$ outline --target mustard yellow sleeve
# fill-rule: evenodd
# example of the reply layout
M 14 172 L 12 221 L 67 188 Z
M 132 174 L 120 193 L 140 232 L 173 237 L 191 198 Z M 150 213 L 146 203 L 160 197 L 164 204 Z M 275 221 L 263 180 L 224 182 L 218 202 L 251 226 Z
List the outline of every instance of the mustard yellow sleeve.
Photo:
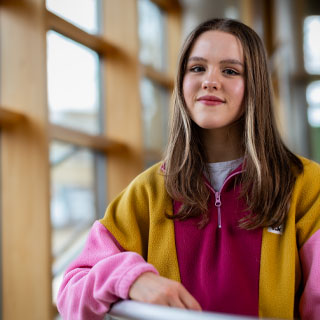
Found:
M 134 251 L 141 255 L 146 261 L 154 266 L 162 276 L 169 278 L 173 280 L 180 281 L 180 276 L 175 244 L 174 224 L 172 220 L 167 218 L 166 214 L 173 215 L 172 199 L 167 194 L 164 183 L 164 178 L 161 172 L 161 164 L 159 163 L 147 170 L 136 178 L 130 184 L 108 207 L 104 217 L 100 221 L 111 233 L 126 251 Z
M 301 263 L 299 255 L 299 250 L 306 242 L 320 227 L 320 200 L 319 196 L 320 188 L 320 165 L 301 157 L 304 167 L 304 172 L 298 175 L 293 191 L 288 215 L 283 234 L 276 234 L 269 232 L 267 227 L 263 231 L 261 253 L 259 289 L 259 316 L 263 317 L 291 319 L 296 315 L 294 314 L 296 293 L 302 281 Z
M 114 236 L 122 247 L 127 251 L 133 251 L 138 253 L 147 259 L 148 234 L 149 232 L 149 211 L 150 201 L 149 197 L 150 189 L 149 181 L 150 170 L 141 174 L 132 181 L 127 188 L 124 189 L 108 206 L 104 216 L 100 221 Z
M 320 165 L 312 161 L 306 159 L 302 159 L 304 164 L 304 172 L 297 179 L 296 186 L 292 198 L 292 205 L 296 207 L 296 233 L 298 248 L 299 250 L 305 243 L 316 231 L 320 229 Z

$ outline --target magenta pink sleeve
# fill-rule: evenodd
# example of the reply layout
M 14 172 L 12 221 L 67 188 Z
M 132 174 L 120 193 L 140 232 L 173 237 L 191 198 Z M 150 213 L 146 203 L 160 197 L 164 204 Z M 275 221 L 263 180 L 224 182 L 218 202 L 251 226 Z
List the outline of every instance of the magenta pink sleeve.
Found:
M 320 230 L 312 235 L 299 251 L 299 254 L 301 262 L 303 275 L 304 287 L 303 293 L 300 302 L 299 308 L 301 319 L 312 320 L 319 319 L 320 311 Z
M 57 300 L 57 307 L 64 320 L 73 319 L 103 319 L 104 315 L 108 312 L 110 305 L 120 299 L 127 299 L 130 287 L 137 277 L 143 273 L 149 271 L 158 274 L 157 270 L 150 264 L 149 264 L 137 253 L 124 251 L 113 236 L 100 222 L 96 221 L 93 226 L 90 232 L 85 246 L 79 257 L 70 265 L 65 273 L 64 278 L 58 293 Z

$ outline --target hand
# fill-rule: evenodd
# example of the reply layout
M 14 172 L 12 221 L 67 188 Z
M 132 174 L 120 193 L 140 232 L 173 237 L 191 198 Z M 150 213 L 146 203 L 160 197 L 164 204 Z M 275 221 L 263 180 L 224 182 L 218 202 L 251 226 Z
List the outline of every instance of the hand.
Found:
M 135 282 L 132 285 L 129 291 L 129 297 L 133 300 L 149 303 L 168 306 L 194 310 L 201 311 L 201 307 L 192 295 L 185 289 L 183 285 L 178 282 L 162 277 L 151 272 L 145 272 L 137 278 Z

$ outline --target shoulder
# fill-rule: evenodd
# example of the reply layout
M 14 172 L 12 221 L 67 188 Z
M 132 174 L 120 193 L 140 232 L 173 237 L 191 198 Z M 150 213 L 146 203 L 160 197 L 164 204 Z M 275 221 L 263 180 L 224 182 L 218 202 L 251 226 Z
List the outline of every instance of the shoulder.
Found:
M 296 226 L 295 225 L 298 242 L 300 247 L 316 232 L 320 229 L 320 165 L 314 161 L 301 157 L 299 157 L 303 165 L 303 172 L 298 175 L 296 181 L 292 196 L 292 209 L 294 209 Z
M 297 183 L 299 185 L 303 185 L 310 184 L 310 186 L 320 189 L 320 182 L 319 184 L 320 179 L 320 164 L 317 163 L 309 159 L 299 156 L 298 158 L 300 159 L 303 165 L 303 171 L 302 173 L 298 175 L 296 184 Z
M 292 196 L 292 203 L 294 203 L 297 211 L 297 219 L 301 218 L 304 215 L 310 210 L 315 212 L 315 218 L 319 218 L 320 206 L 320 165 L 313 161 L 302 157 L 299 157 L 303 165 L 303 171 L 297 176 Z
M 162 181 L 163 181 L 162 165 L 163 163 L 162 162 L 158 162 L 149 168 L 144 171 L 140 174 L 133 180 L 131 184 L 135 185 L 140 184 L 156 184 Z
M 146 192 L 150 197 L 150 194 L 157 193 L 161 193 L 165 192 L 164 175 L 162 169 L 162 162 L 157 163 L 141 173 L 135 178 L 131 182 L 126 189 L 126 193 L 127 192 L 141 193 L 146 195 Z
M 318 172 L 316 173 L 320 174 L 320 164 L 316 162 L 301 156 L 298 156 L 298 157 L 301 161 L 303 165 L 305 170 L 309 171 Z
M 166 192 L 164 180 L 164 176 L 161 168 L 163 163 L 159 162 L 149 168 L 141 173 L 132 180 L 129 184 L 119 195 L 115 200 L 117 202 L 121 200 L 122 198 L 125 202 L 130 199 L 134 200 L 135 199 L 144 199 L 144 201 L 157 197 L 161 198 Z

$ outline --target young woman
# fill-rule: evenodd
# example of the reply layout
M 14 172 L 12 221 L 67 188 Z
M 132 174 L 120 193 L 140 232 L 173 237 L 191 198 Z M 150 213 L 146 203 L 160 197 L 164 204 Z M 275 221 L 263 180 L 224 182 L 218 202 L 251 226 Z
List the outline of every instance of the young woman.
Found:
M 263 45 L 256 33 L 244 24 L 233 20 L 213 19 L 198 26 L 188 37 L 181 51 L 174 94 L 174 106 L 171 124 L 171 132 L 165 159 L 137 177 L 108 207 L 104 218 L 93 225 L 84 250 L 66 271 L 58 297 L 58 309 L 65 319 L 102 319 L 112 303 L 120 299 L 129 299 L 189 309 L 266 317 L 316 319 L 320 311 L 320 166 L 289 151 L 283 143 L 275 126 L 267 62 Z

